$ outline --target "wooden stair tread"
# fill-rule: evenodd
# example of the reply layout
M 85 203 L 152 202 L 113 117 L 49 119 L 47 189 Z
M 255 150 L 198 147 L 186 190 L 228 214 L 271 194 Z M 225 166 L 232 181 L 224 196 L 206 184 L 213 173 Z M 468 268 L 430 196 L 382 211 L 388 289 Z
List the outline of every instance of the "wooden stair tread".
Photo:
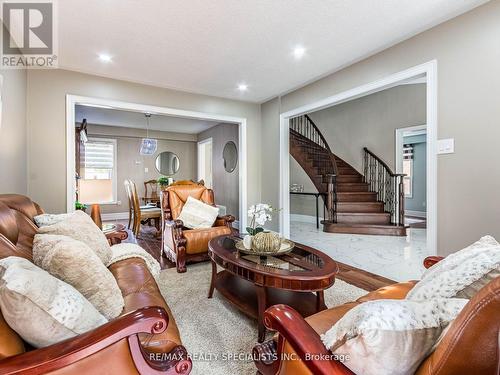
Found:
M 307 174 L 318 191 L 326 194 L 328 186 L 324 175 L 333 173 L 333 165 L 331 160 L 332 156 L 337 164 L 337 223 L 324 222 L 324 232 L 343 233 L 389 235 L 401 236 L 406 234 L 406 227 L 391 225 L 392 215 L 384 210 L 384 202 L 378 201 L 377 193 L 370 190 L 370 185 L 364 182 L 364 177 L 354 167 L 338 156 L 330 153 L 328 145 L 324 146 L 326 140 L 321 144 L 311 140 L 302 135 L 297 131 L 290 129 L 290 153 Z M 312 123 L 313 127 L 320 133 L 316 126 Z

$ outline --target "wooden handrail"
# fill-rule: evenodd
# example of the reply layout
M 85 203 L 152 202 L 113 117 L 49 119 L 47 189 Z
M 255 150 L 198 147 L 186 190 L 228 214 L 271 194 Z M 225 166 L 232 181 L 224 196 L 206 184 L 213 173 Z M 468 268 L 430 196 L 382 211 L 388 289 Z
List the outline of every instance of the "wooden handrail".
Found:
M 363 170 L 363 181 L 369 185 L 369 191 L 377 192 L 377 199 L 384 203 L 384 210 L 390 213 L 391 217 L 391 223 L 398 226 L 404 226 L 404 198 L 404 180 L 405 174 L 394 173 L 388 165 L 378 156 L 366 147 L 364 147 Z
M 319 129 L 309 116 L 307 114 L 303 116 L 310 122 L 310 123 L 318 134 L 321 140 L 324 144 L 329 153 L 333 168 L 334 175 L 337 176 L 338 174 L 338 170 L 335 158 L 328 143 Z
M 364 147 L 364 151 L 366 152 L 376 159 L 379 163 L 383 165 L 388 172 L 391 177 L 402 176 L 406 176 L 406 174 L 401 174 L 393 173 L 390 167 L 380 158 L 366 147 Z
M 327 184 L 327 196 L 326 201 L 328 216 L 328 221 L 336 222 L 337 200 L 336 176 L 338 176 L 338 169 L 335 157 L 327 141 L 317 126 L 308 115 L 302 115 L 294 118 L 290 120 L 290 130 L 293 134 L 297 134 L 307 140 L 309 143 L 310 148 L 309 152 L 313 159 L 315 158 L 315 153 L 321 161 L 321 154 L 326 153 L 328 159 L 324 160 L 330 164 L 324 164 L 325 167 L 322 174 L 323 182 Z

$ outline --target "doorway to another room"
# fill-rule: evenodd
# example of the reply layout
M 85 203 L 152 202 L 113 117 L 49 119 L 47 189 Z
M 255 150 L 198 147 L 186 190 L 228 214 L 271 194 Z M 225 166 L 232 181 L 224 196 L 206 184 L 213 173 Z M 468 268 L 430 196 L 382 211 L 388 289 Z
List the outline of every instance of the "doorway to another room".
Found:
M 423 271 L 422 259 L 436 253 L 436 155 L 435 150 L 437 122 L 436 111 L 436 61 L 421 65 L 306 106 L 281 114 L 281 197 L 280 204 L 283 208 L 280 223 L 280 231 L 294 240 L 322 250 L 337 261 L 396 281 L 420 278 Z M 315 210 L 315 194 L 320 196 L 320 210 Z M 315 226 L 318 214 L 323 225 L 319 229 Z M 403 162 L 403 147 L 408 161 Z M 404 131 L 396 132 L 405 126 Z
M 405 223 L 411 228 L 427 229 L 427 129 L 426 125 L 419 125 L 397 129 L 396 132 L 396 167 L 397 173 L 401 173 L 405 175 L 404 180 L 404 197 Z
M 198 150 L 197 148 L 198 156 L 198 181 L 204 181 L 206 187 L 211 188 L 213 187 L 212 180 L 213 179 L 212 172 L 212 157 L 213 143 L 212 138 L 206 138 L 208 139 L 198 142 Z
M 127 181 L 132 181 L 142 210 L 148 205 L 159 207 L 160 187 L 179 181 L 191 181 L 198 184 L 198 142 L 204 144 L 205 164 L 201 169 L 204 175 L 203 182 L 214 191 L 215 203 L 219 206 L 221 214 L 234 215 L 239 220 L 232 225 L 246 225 L 246 217 L 240 217 L 240 212 L 244 212 L 247 205 L 246 172 L 246 119 L 240 118 L 102 99 L 67 95 L 67 211 L 74 211 L 77 200 L 88 206 L 97 203 L 100 207 L 103 221 L 130 221 L 131 212 Z M 238 162 L 238 167 L 226 173 L 222 150 L 229 141 L 235 145 L 235 158 Z M 224 174 L 232 174 L 229 182 Z

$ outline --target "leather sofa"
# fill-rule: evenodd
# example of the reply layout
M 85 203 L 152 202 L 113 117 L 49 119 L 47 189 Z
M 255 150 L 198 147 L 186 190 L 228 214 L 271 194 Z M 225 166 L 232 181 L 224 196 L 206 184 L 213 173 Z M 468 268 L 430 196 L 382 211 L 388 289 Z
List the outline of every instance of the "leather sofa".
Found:
M 404 299 L 416 282 L 415 281 L 391 285 L 369 293 L 355 301 L 320 312 L 305 319 L 289 306 L 283 305 L 274 305 L 265 312 L 264 321 L 267 328 L 277 331 L 279 335 L 274 339 L 256 346 L 253 353 L 258 371 L 263 375 L 276 374 L 353 375 L 351 371 L 339 361 L 325 359 L 330 353 L 321 342 L 320 335 L 324 333 L 352 308 L 363 302 L 380 299 Z M 463 375 L 467 374 L 496 375 L 500 374 L 500 277 L 497 277 L 483 288 L 474 296 L 450 325 L 433 353 L 422 362 L 415 375 Z M 423 264 L 427 268 L 439 261 L 442 257 L 427 257 Z
M 203 184 L 190 181 L 180 181 L 171 185 L 161 192 L 162 224 L 162 251 L 172 262 L 176 263 L 177 272 L 181 273 L 186 272 L 186 262 L 191 261 L 199 261 L 208 260 L 208 242 L 215 237 L 223 235 L 228 235 L 232 233 L 232 224 L 235 220 L 234 216 L 228 215 L 221 217 L 219 216 L 211 228 L 201 229 L 189 229 L 183 226 L 182 221 L 177 219 L 181 212 L 186 201 L 189 196 L 201 201 L 206 204 L 215 206 L 213 190 L 206 188 Z
M 130 258 L 113 264 L 108 268 L 114 276 L 123 294 L 125 305 L 123 312 L 119 317 L 94 330 L 48 347 L 37 349 L 32 348 L 19 337 L 7 324 L 0 312 L 0 374 L 188 374 L 191 370 L 192 364 L 182 343 L 175 320 L 154 279 L 142 259 Z M 0 258 L 11 256 L 19 256 L 32 261 L 32 244 L 37 228 L 32 218 L 44 211 L 26 196 L 9 194 L 0 196 Z

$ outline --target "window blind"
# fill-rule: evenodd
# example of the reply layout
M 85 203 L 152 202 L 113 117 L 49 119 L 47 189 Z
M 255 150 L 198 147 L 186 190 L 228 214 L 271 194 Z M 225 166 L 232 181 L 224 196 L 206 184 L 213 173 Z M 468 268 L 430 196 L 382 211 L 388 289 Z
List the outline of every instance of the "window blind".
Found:
M 114 165 L 114 147 L 113 143 L 105 142 L 94 141 L 90 141 L 85 144 L 84 163 L 84 167 L 90 169 L 113 169 Z

